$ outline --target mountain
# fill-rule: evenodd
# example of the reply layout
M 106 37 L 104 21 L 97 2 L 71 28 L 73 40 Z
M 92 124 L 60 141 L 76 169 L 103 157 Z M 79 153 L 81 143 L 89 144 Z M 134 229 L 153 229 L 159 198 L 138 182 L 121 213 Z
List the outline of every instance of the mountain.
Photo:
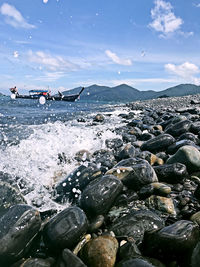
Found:
M 101 86 L 95 84 L 90 86 L 85 88 L 85 89 L 81 95 L 81 99 L 86 100 L 98 101 L 102 101 L 127 102 L 151 99 L 165 96 L 166 97 L 182 96 L 196 94 L 200 93 L 200 86 L 199 86 L 192 84 L 182 84 L 163 90 L 158 92 L 151 90 L 145 91 L 141 91 L 128 85 L 124 84 L 122 84 L 118 86 L 113 87 Z M 81 87 L 80 87 L 67 91 L 61 92 L 65 95 L 74 94 L 78 93 L 81 89 Z

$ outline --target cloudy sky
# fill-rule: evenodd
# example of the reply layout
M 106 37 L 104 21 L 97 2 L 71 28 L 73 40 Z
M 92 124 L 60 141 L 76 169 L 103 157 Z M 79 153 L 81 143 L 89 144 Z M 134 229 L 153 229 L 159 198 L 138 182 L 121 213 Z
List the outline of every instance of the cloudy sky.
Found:
M 24 92 L 29 89 L 50 87 L 54 91 L 95 84 L 110 86 L 114 86 L 125 83 L 141 90 L 154 90 L 158 91 L 182 83 L 189 83 L 200 84 L 200 0 L 116 0 L 112 1 L 104 0 L 11 0 L 5 1 L 0 0 L 0 91 L 5 93 L 10 87 L 15 85 Z

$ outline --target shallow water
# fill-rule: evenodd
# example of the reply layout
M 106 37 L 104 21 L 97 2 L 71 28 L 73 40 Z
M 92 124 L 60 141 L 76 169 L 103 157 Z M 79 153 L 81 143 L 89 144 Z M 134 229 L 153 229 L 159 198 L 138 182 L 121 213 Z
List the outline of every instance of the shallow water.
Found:
M 39 209 L 44 210 L 51 208 L 63 208 L 51 201 L 51 189 L 53 185 L 68 174 L 78 166 L 74 158 L 75 154 L 80 150 L 85 149 L 92 153 L 97 150 L 105 147 L 105 140 L 108 138 L 114 138 L 118 136 L 112 131 L 115 127 L 123 124 L 121 118 L 118 114 L 127 112 L 127 108 L 123 106 L 98 103 L 88 103 L 79 101 L 74 103 L 62 102 L 49 102 L 44 105 L 40 105 L 37 100 L 12 100 L 8 97 L 0 97 L 0 171 L 11 174 L 14 178 L 19 176 L 18 183 L 24 183 L 22 192 L 30 205 L 39 203 L 43 200 L 44 204 Z M 99 112 L 105 114 L 105 123 L 101 124 L 93 124 L 93 116 Z M 67 164 L 59 164 L 58 154 L 63 152 L 66 156 Z M 86 120 L 84 122 L 77 122 L 78 117 Z

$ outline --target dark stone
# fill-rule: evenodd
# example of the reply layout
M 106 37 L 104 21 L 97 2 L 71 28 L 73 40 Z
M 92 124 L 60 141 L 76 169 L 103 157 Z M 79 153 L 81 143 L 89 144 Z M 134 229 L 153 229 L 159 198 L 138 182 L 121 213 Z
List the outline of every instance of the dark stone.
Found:
M 195 134 L 198 134 L 200 131 L 200 121 L 197 121 L 192 123 L 190 131 Z
M 123 160 L 121 159 L 131 158 L 135 156 L 135 147 L 130 144 L 127 144 L 118 154 L 116 157 L 118 161 Z
M 58 266 L 69 267 L 88 267 L 82 262 L 83 261 L 68 249 L 66 247 L 62 252 L 62 254 L 60 260 L 60 265 Z M 62 266 L 61 264 L 62 262 Z
M 175 142 L 175 140 L 171 135 L 167 134 L 163 134 L 156 136 L 156 137 L 149 140 L 143 143 L 141 147 L 141 150 L 145 150 L 149 151 L 153 153 L 162 152 L 160 151 L 165 151 L 166 148 Z
M 119 259 L 122 260 L 126 258 L 131 258 L 139 256 L 141 256 L 141 253 L 139 249 L 135 243 L 136 242 L 127 241 L 129 242 L 127 242 L 119 248 Z
M 139 139 L 143 141 L 146 141 L 151 139 L 155 137 L 152 133 L 143 133 L 140 137 Z
M 176 153 L 179 148 L 186 145 L 194 146 L 195 147 L 196 145 L 193 141 L 185 139 L 181 140 L 177 142 L 176 142 L 168 147 L 166 152 L 169 154 L 172 154 Z
M 105 142 L 106 146 L 111 149 L 116 149 L 122 146 L 123 146 L 123 141 L 122 140 L 118 138 L 113 138 L 115 139 L 106 139 Z
M 132 134 L 124 133 L 122 136 L 123 141 L 127 143 L 130 143 L 128 142 L 132 143 L 136 141 L 137 140 L 136 136 Z
M 156 174 L 154 170 L 149 163 L 145 160 L 135 158 L 131 158 L 126 161 L 124 160 L 115 165 L 114 168 L 120 166 L 125 166 L 123 165 L 124 163 L 127 167 L 128 162 L 132 163 L 131 166 L 132 170 L 123 178 L 122 179 L 123 184 L 130 188 L 134 189 L 136 191 L 140 189 L 143 186 L 147 184 L 149 184 L 153 182 L 157 182 L 158 180 Z
M 26 205 L 15 205 L 10 208 L 0 219 L 0 263 L 11 263 L 16 261 L 24 256 L 27 252 L 34 238 L 38 233 L 40 229 L 41 225 L 41 221 L 39 212 L 30 206 Z
M 55 265 L 55 260 L 52 258 L 47 259 L 37 258 L 30 258 L 26 260 L 21 264 L 16 266 L 17 267 L 49 267 L 53 266 L 54 263 Z M 14 267 L 13 265 L 12 267 Z
M 124 237 L 131 237 L 135 240 L 136 244 L 138 244 L 142 242 L 145 231 L 149 231 L 154 229 L 158 229 L 164 226 L 164 221 L 156 214 L 148 210 L 141 210 L 139 211 L 133 212 L 118 219 L 111 225 L 110 229 L 114 232 L 117 237 L 119 236 Z
M 116 162 L 115 158 L 112 152 L 110 151 L 106 151 L 108 150 L 100 149 L 102 150 L 95 151 L 93 155 L 93 157 L 95 161 L 96 164 L 100 164 L 102 166 L 107 168 L 105 169 L 109 169 L 113 167 Z
M 73 200 L 71 199 L 78 198 L 82 190 L 92 181 L 98 177 L 102 175 L 100 169 L 94 164 L 89 163 L 88 167 L 82 165 L 79 167 L 74 171 L 67 176 L 67 178 L 66 178 L 57 184 L 54 191 L 55 199 L 58 202 L 64 203 L 68 199 Z
M 175 184 L 181 182 L 187 175 L 187 170 L 185 165 L 181 163 L 174 163 L 172 164 L 166 164 L 158 166 L 153 167 L 158 177 L 158 180 L 163 182 Z
M 88 228 L 88 224 L 86 216 L 84 212 L 79 208 L 75 206 L 74 206 L 67 208 L 52 218 L 45 226 L 43 231 L 43 235 L 44 241 L 47 247 L 54 249 L 54 250 L 66 248 L 72 248 L 78 243 L 80 239 L 86 232 Z
M 191 267 L 199 267 L 200 259 L 200 240 L 195 247 L 192 253 L 191 260 Z
M 93 218 L 94 219 L 90 221 L 90 226 L 89 224 L 88 232 L 92 233 L 99 229 L 102 225 L 104 222 L 104 216 L 102 215 L 98 215 L 97 217 Z
M 108 211 L 112 206 L 115 200 L 122 190 L 123 188 L 121 181 L 114 176 L 112 175 L 106 175 L 101 178 L 97 179 L 86 187 L 81 196 L 80 203 L 81 208 L 88 214 L 92 217 L 96 215 L 103 214 L 107 213 Z
M 115 266 L 117 267 L 156 267 L 156 266 L 152 264 L 145 259 L 139 258 L 135 258 L 131 259 L 127 259 L 120 262 Z
M 194 172 L 200 170 L 200 153 L 198 149 L 196 147 L 188 145 L 185 145 L 178 149 L 178 151 L 167 160 L 167 163 L 170 164 L 178 162 L 183 164 L 186 165 L 188 171 L 190 172 Z
M 184 133 L 178 137 L 177 141 L 178 139 L 178 141 L 183 140 L 185 139 L 190 140 L 194 142 L 196 144 L 199 142 L 198 137 L 194 134 L 189 132 L 185 132 L 187 133 Z
M 0 202 L 0 216 L 4 214 L 11 206 L 19 204 L 27 204 L 27 203 L 23 196 L 17 188 L 12 186 L 6 182 L 1 182 L 0 180 L 0 197 L 1 195 Z
M 173 136 L 179 136 L 184 133 L 189 131 L 189 130 L 191 126 L 192 122 L 188 120 L 183 120 L 181 121 L 169 126 L 166 130 L 165 128 L 165 132 Z
M 168 260 L 176 260 L 180 258 L 188 257 L 193 249 L 197 243 L 199 239 L 199 228 L 197 224 L 190 221 L 185 220 L 181 220 L 176 222 L 157 231 L 145 233 L 143 245 L 143 250 L 146 255 L 155 256 L 162 259 L 164 258 Z

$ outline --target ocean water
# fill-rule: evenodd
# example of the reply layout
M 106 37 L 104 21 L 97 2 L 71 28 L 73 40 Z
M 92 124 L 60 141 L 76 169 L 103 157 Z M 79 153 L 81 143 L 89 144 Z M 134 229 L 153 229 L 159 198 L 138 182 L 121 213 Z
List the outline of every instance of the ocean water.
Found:
M 105 140 L 108 138 L 116 138 L 117 136 L 113 129 L 117 126 L 123 125 L 123 121 L 119 114 L 128 112 L 128 108 L 123 105 L 106 103 L 90 102 L 84 102 L 80 100 L 75 103 L 50 101 L 43 105 L 39 104 L 38 100 L 17 99 L 13 100 L 8 96 L 0 97 L 0 171 L 11 174 L 13 178 L 18 177 L 18 183 L 24 183 L 22 192 L 29 205 L 38 205 L 40 210 L 55 209 L 62 209 L 63 207 L 52 201 L 51 194 L 51 189 L 57 182 L 65 177 L 79 165 L 74 158 L 76 152 L 85 149 L 92 153 L 97 150 L 105 147 Z M 98 113 L 103 113 L 106 121 L 102 124 L 93 124 L 93 117 Z M 67 164 L 59 164 L 58 157 L 59 153 L 64 153 L 67 160 Z M 81 122 L 84 118 L 85 122 Z M 41 205 L 37 203 L 44 203 Z

